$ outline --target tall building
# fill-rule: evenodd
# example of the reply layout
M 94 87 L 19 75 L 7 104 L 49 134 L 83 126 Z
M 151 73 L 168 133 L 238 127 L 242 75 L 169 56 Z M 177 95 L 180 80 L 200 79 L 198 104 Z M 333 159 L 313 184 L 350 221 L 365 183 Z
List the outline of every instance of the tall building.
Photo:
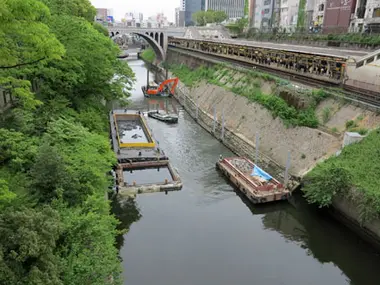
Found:
M 175 9 L 175 26 L 178 27 L 184 27 L 185 25 L 185 11 L 180 9 L 182 8 L 180 7 L 179 7 Z
M 352 32 L 364 32 L 362 31 L 380 33 L 380 0 L 357 0 L 354 18 L 351 23 L 350 30 Z
M 245 0 L 206 0 L 205 5 L 205 9 L 207 10 L 222 11 L 226 12 L 228 18 L 242 18 L 245 16 L 244 13 Z
M 324 11 L 323 24 L 323 33 L 347 33 L 351 20 L 352 13 L 354 14 L 356 6 L 356 0 L 326 0 L 326 6 Z
M 195 24 L 192 18 L 192 15 L 196 12 L 205 10 L 205 1 L 207 0 L 186 0 L 184 1 L 185 11 L 185 26 L 192 26 Z

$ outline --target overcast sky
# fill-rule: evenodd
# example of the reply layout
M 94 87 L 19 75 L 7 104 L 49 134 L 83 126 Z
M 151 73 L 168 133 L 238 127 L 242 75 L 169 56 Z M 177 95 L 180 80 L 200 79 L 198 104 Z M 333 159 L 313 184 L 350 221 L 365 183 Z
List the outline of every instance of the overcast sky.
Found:
M 140 12 L 144 14 L 144 19 L 157 13 L 162 12 L 167 16 L 169 21 L 174 22 L 175 8 L 180 6 L 180 0 L 90 0 L 93 5 L 97 8 L 109 8 L 113 9 L 114 16 L 115 20 L 121 20 L 125 13 L 130 12 Z

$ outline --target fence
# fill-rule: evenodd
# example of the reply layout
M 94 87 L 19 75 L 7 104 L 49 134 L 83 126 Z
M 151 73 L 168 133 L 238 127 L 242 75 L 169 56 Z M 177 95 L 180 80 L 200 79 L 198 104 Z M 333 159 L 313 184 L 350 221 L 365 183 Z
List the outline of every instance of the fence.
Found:
M 199 103 L 195 101 L 187 95 L 190 91 L 185 87 L 180 82 L 176 89 L 176 92 L 174 96 L 182 107 L 186 110 L 189 115 L 197 121 L 197 123 L 235 153 L 240 156 L 246 157 L 256 162 L 265 170 L 272 174 L 277 179 L 282 182 L 288 182 L 289 187 L 292 188 L 298 185 L 299 178 L 292 174 L 286 175 L 286 171 L 285 167 L 281 165 L 263 153 L 256 150 L 255 145 L 241 134 L 236 134 L 225 125 L 224 114 L 223 110 L 221 118 L 217 118 L 216 113 L 216 109 L 214 106 L 212 116 L 200 108 Z M 164 78 L 164 75 L 157 73 L 156 75 L 161 82 Z M 289 169 L 290 158 L 288 155 L 288 167 Z

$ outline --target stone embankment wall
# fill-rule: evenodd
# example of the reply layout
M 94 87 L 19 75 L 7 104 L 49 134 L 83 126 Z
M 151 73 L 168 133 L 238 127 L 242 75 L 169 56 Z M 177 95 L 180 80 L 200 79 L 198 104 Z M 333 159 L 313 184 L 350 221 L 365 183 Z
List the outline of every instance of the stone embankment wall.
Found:
M 280 119 L 274 118 L 265 108 L 258 104 L 250 102 L 245 98 L 235 94 L 221 87 L 201 82 L 195 87 L 190 89 L 180 82 L 175 96 L 188 113 L 204 128 L 211 133 L 218 139 L 222 139 L 222 118 L 224 109 L 225 126 L 223 143 L 238 155 L 255 160 L 255 140 L 256 132 L 260 132 L 259 162 L 262 167 L 272 173 L 277 178 L 283 181 L 288 150 L 291 155 L 291 163 L 290 174 L 296 177 L 302 177 L 306 171 L 314 167 L 316 163 L 333 154 L 342 147 L 342 134 L 345 130 L 345 123 L 349 120 L 355 120 L 359 127 L 368 128 L 374 128 L 380 126 L 380 119 L 379 112 L 374 112 L 349 104 L 343 100 L 328 99 L 320 103 L 316 110 L 318 116 L 322 121 L 323 113 L 327 107 L 330 111 L 329 118 L 319 130 L 305 127 L 286 128 Z M 333 215 L 364 238 L 380 248 L 380 221 L 376 221 L 360 224 L 358 211 L 353 204 L 343 197 L 335 198 L 332 209 Z M 170 51 L 168 55 L 168 62 L 185 64 L 192 68 L 196 68 L 202 65 L 209 66 L 216 64 L 215 63 Z M 157 73 L 159 82 L 163 80 L 165 75 Z M 217 121 L 214 128 L 214 107 L 216 112 Z M 332 128 L 336 130 L 335 135 L 331 135 Z M 331 131 L 326 133 L 320 129 Z

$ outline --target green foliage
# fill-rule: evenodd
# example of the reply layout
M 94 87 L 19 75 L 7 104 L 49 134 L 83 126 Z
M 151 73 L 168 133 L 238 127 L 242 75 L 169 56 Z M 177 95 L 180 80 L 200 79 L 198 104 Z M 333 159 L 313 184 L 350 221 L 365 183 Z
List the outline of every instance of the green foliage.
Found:
M 305 197 L 309 203 L 317 203 L 321 207 L 325 207 L 331 205 L 333 197 L 339 194 L 343 193 L 347 193 L 351 185 L 351 175 L 346 169 L 332 163 L 327 167 L 318 167 L 309 174 L 306 178 L 304 182 L 304 186 L 303 190 L 305 193 Z
M 145 49 L 141 54 L 141 58 L 147 62 L 152 63 L 155 61 L 156 57 L 156 55 L 153 49 L 151 48 L 147 48 L 149 49 Z
M 109 178 L 106 174 L 117 159 L 109 147 L 107 117 L 108 111 L 102 102 L 127 99 L 135 76 L 126 62 L 117 60 L 119 49 L 109 38 L 104 28 L 92 23 L 95 9 L 88 0 L 0 0 L 0 86 L 10 92 L 15 99 L 14 105 L 0 121 L 0 233 L 2 241 L 0 245 L 0 284 L 105 284 L 111 276 L 116 284 L 120 284 L 120 264 L 115 243 L 117 221 L 110 213 L 109 203 L 104 198 L 109 186 Z
M 54 15 L 69 15 L 77 17 L 81 17 L 85 19 L 90 22 L 93 22 L 96 14 L 96 10 L 89 0 L 65 0 L 62 6 L 62 0 L 39 0 L 46 4 L 49 8 L 53 16 Z M 108 36 L 108 32 L 107 34 L 106 36 Z
M 300 29 L 298 30 L 303 31 L 305 29 L 306 9 L 306 0 L 300 0 L 299 3 L 297 23 L 297 29 Z
M 192 19 L 196 22 L 198 26 L 204 26 L 209 23 L 220 23 L 227 19 L 228 18 L 227 14 L 223 11 L 215 11 L 210 10 L 206 11 L 198 11 L 192 14 Z
M 11 170 L 16 171 L 26 171 L 33 164 L 37 151 L 38 138 L 31 138 L 24 135 L 22 133 L 1 128 L 0 131 L 0 164 L 7 164 Z
M 245 0 L 244 3 L 244 15 L 247 16 L 248 16 L 249 10 L 249 0 Z
M 330 107 L 324 107 L 322 112 L 322 116 L 323 124 L 326 124 L 330 119 L 331 115 L 331 111 Z
M 320 164 L 307 175 L 304 191 L 307 196 L 309 201 L 324 206 L 336 195 L 341 194 L 352 199 L 353 203 L 357 205 L 360 211 L 362 221 L 378 216 L 380 213 L 380 196 L 379 185 L 380 173 L 378 159 L 380 152 L 380 132 L 377 130 L 372 132 L 360 142 L 346 146 L 338 157 L 332 157 Z M 339 169 L 341 176 L 334 177 Z
M 65 180 L 65 185 L 60 185 L 63 191 L 63 198 L 71 205 L 81 204 L 89 196 L 100 191 L 102 195 L 108 187 L 109 181 L 105 174 L 116 162 L 114 154 L 110 149 L 107 137 L 89 132 L 85 127 L 68 120 L 60 119 L 49 124 L 47 135 L 50 144 L 56 147 L 59 155 L 63 160 L 67 174 L 63 174 L 61 170 L 57 168 L 57 176 L 61 177 L 68 176 Z M 53 186 L 52 190 L 58 188 Z
M 8 184 L 6 180 L 0 179 L 0 210 L 1 210 L 6 206 L 10 205 L 13 200 L 15 199 L 16 195 L 16 194 L 10 191 L 9 190 Z
M 66 181 L 68 181 L 68 178 L 64 168 L 63 160 L 59 155 L 56 149 L 45 142 L 40 147 L 37 155 L 35 164 L 32 167 L 30 173 L 32 180 L 32 189 L 37 198 L 42 202 L 51 202 L 53 199 L 58 197 L 58 191 L 64 187 Z
M 226 25 L 226 29 L 227 27 L 231 32 L 239 34 L 241 34 L 248 25 L 248 18 L 240 18 L 242 19 L 238 19 L 235 24 L 230 24 Z
M 117 222 L 115 218 L 109 214 L 109 205 L 103 195 L 89 196 L 83 206 L 74 208 L 68 207 L 61 202 L 55 203 L 55 207 L 58 209 L 63 225 L 61 240 L 65 246 L 58 249 L 62 264 L 63 270 L 62 280 L 67 284 L 94 284 L 103 285 L 112 276 L 114 280 L 114 284 L 121 284 L 121 280 L 119 276 L 121 271 L 117 249 L 114 244 L 115 242 L 114 236 L 118 234 L 116 230 Z
M 354 128 L 357 127 L 356 123 L 352 120 L 348 120 L 350 121 L 347 121 L 345 125 L 346 127 L 346 129 Z
M 333 34 L 320 34 L 304 33 L 302 28 L 298 29 L 299 33 L 270 33 L 252 32 L 246 35 L 252 38 L 257 40 L 266 41 L 274 40 L 278 41 L 282 40 L 287 41 L 292 40 L 292 41 L 296 40 L 303 41 L 307 40 L 310 41 L 330 41 L 340 43 L 350 43 L 358 45 L 371 45 L 376 46 L 380 45 L 380 38 L 377 34 L 367 35 L 360 33 L 355 33 Z
M 207 68 L 203 66 L 193 70 L 190 70 L 186 65 L 170 65 L 169 68 L 174 74 L 180 78 L 181 82 L 190 87 L 194 87 L 196 83 L 205 80 L 211 84 L 218 85 L 228 89 L 237 94 L 246 97 L 249 101 L 258 103 L 264 106 L 272 113 L 273 117 L 279 117 L 288 126 L 306 126 L 314 128 L 319 125 L 318 120 L 315 114 L 314 106 L 304 110 L 296 110 L 293 106 L 289 106 L 284 99 L 274 95 L 261 93 L 260 88 L 255 87 L 255 79 L 261 79 L 267 81 L 274 82 L 275 84 L 282 85 L 283 81 L 276 77 L 255 71 L 250 71 L 246 73 L 249 81 L 253 83 L 251 87 L 243 86 L 230 88 L 224 85 L 219 79 L 226 76 L 227 72 L 224 66 L 216 66 Z
M 60 224 L 58 214 L 48 206 L 41 209 L 22 208 L 20 209 L 9 209 L 1 213 L 0 218 L 0 236 L 3 238 L 0 246 L 0 283 L 5 285 L 22 284 L 45 284 L 49 285 L 64 284 L 60 279 L 60 268 L 59 259 L 55 254 L 56 243 L 58 239 L 60 231 Z

